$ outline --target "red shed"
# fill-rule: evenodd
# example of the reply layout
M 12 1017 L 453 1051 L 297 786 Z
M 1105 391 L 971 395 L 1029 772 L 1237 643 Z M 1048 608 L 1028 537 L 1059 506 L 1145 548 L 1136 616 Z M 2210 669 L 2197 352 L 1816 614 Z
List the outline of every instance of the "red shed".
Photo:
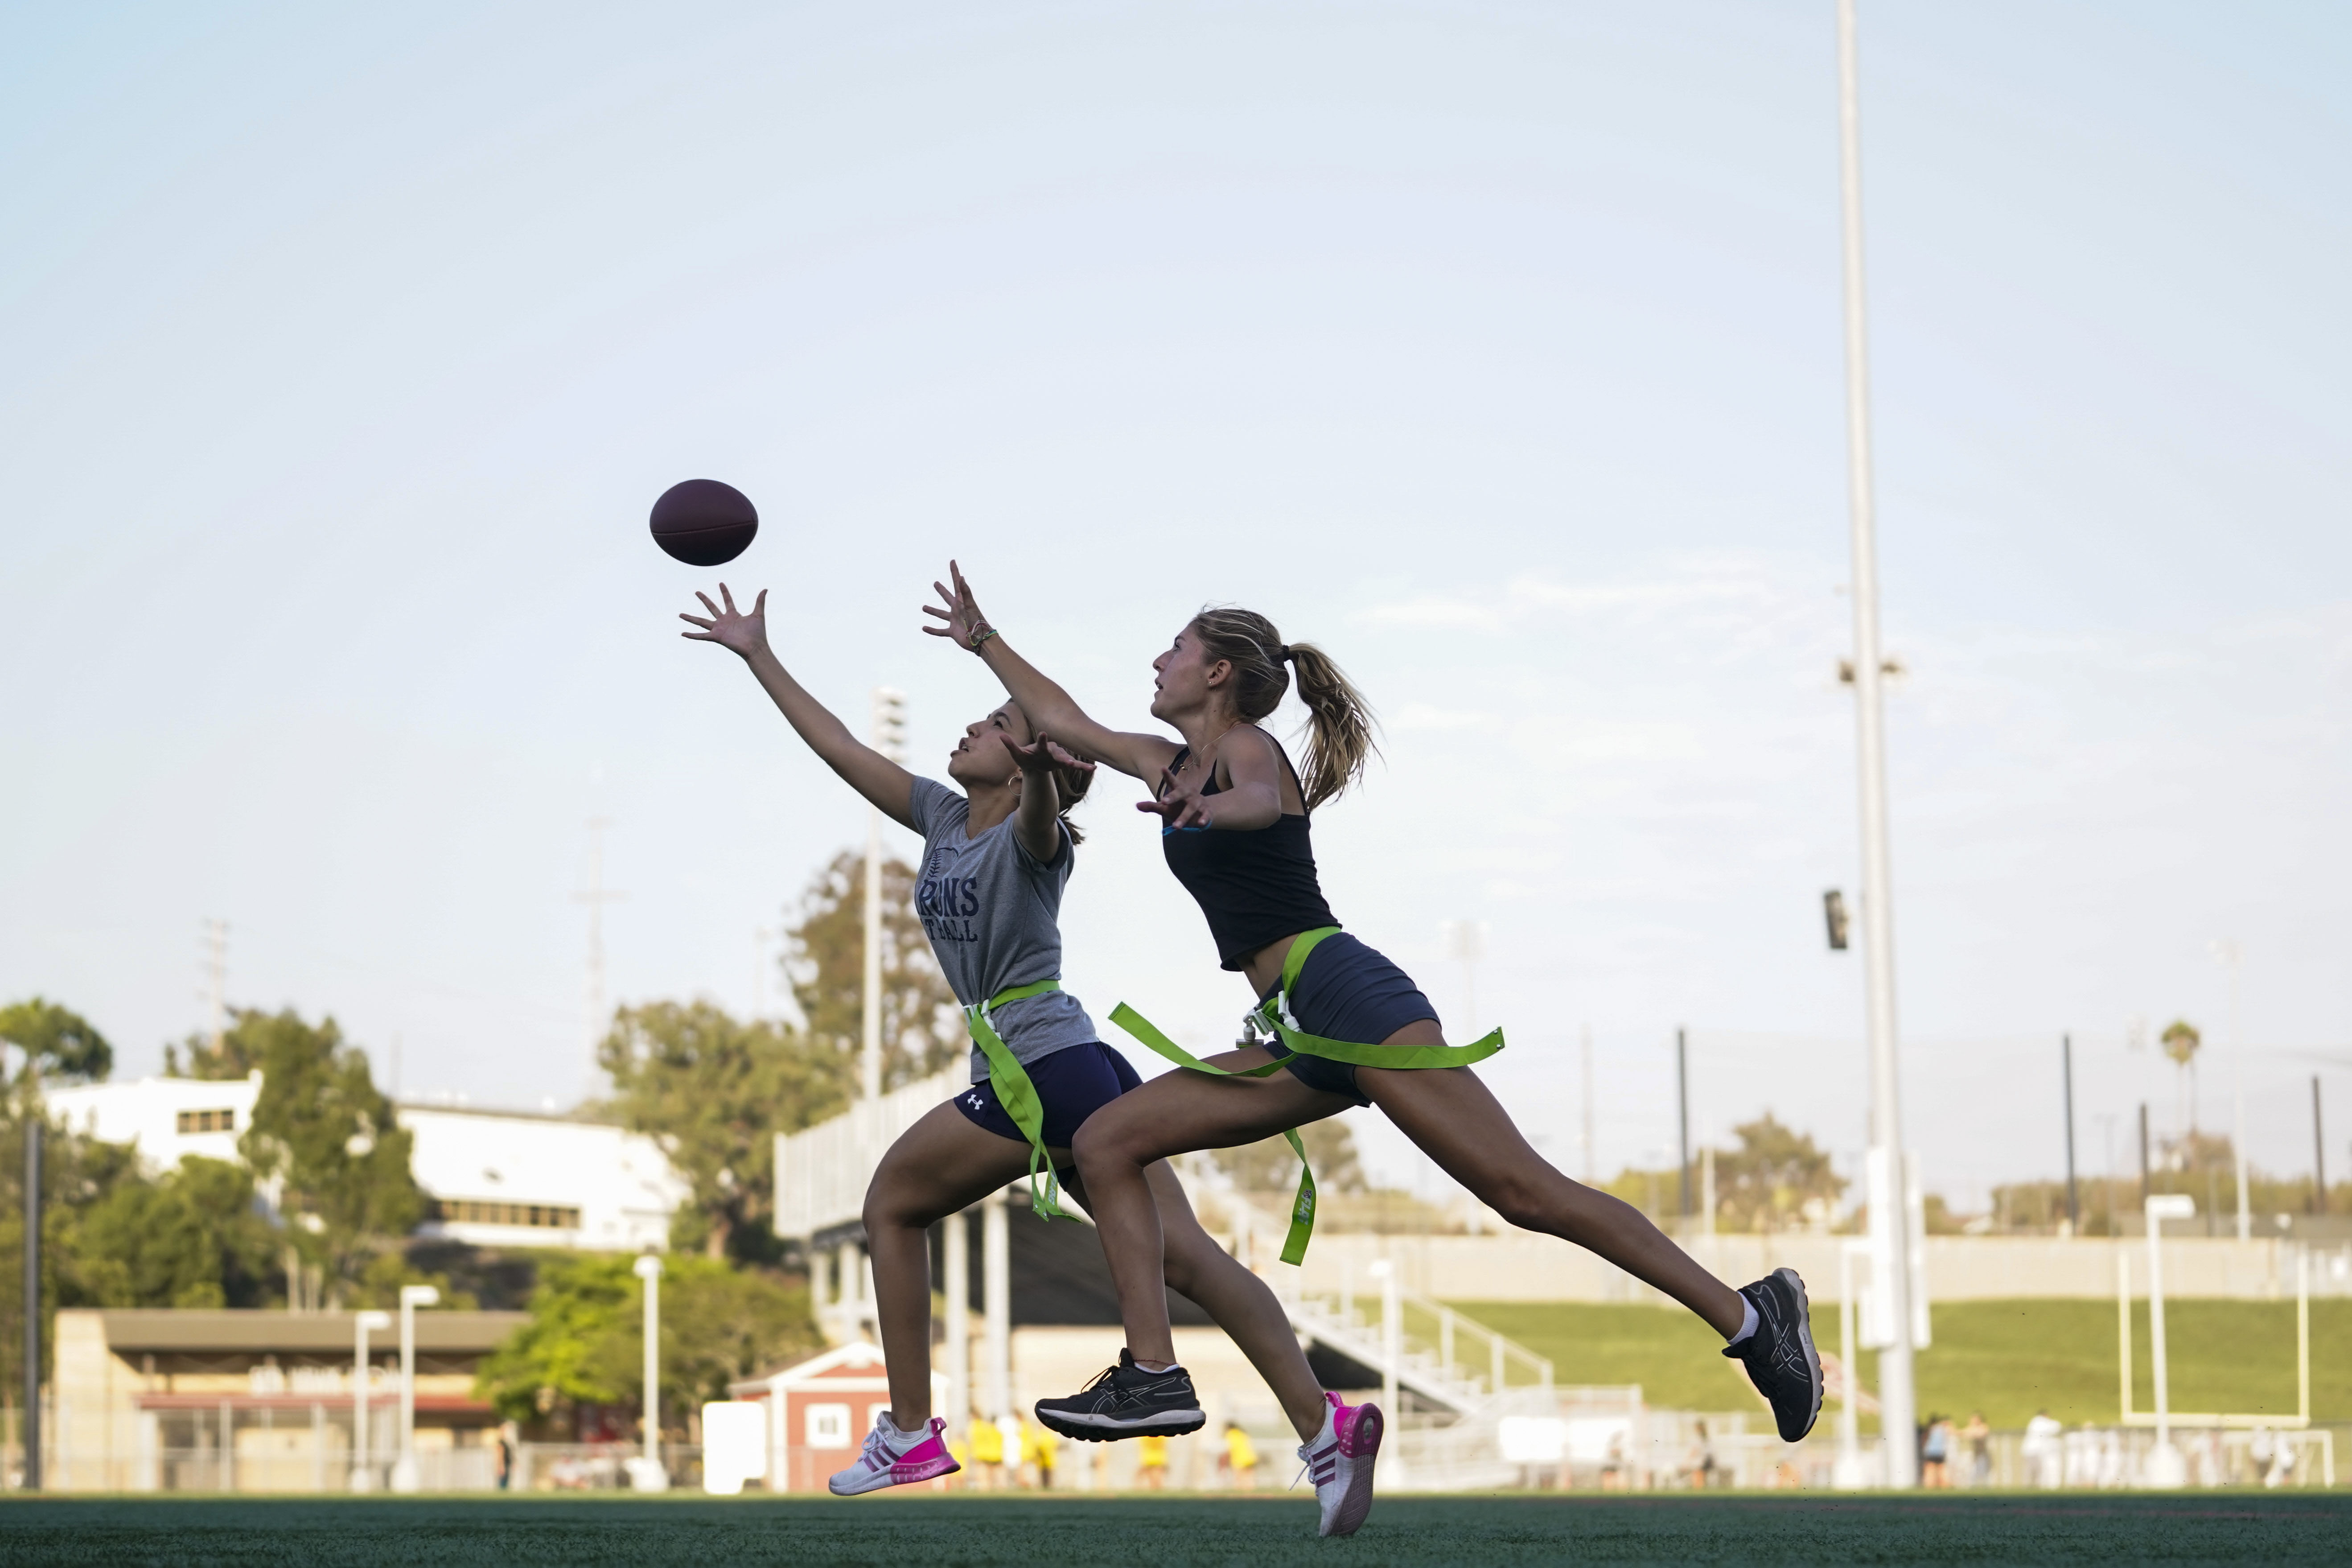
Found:
M 830 1475 L 852 1463 L 879 1412 L 887 1409 L 890 1402 L 882 1351 L 868 1342 L 854 1341 L 787 1365 L 764 1377 L 730 1384 L 731 1399 L 768 1403 L 769 1489 L 780 1491 L 824 1491 Z M 930 1377 L 933 1414 L 953 1416 L 944 1407 L 948 1391 L 947 1378 L 935 1370 Z M 946 1489 L 945 1479 L 929 1483 L 933 1489 Z

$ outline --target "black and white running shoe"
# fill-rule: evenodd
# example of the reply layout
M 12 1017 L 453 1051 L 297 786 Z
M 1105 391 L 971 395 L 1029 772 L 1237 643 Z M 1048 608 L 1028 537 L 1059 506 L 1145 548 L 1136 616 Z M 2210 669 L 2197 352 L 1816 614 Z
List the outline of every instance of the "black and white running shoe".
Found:
M 1726 1347 L 1722 1354 L 1743 1363 L 1752 1383 L 1771 1406 L 1782 1441 L 1793 1443 L 1804 1437 L 1815 1424 L 1823 1398 L 1823 1379 L 1808 1318 L 1808 1300 L 1801 1279 L 1792 1268 L 1781 1268 L 1765 1279 L 1742 1288 L 1738 1293 L 1755 1308 L 1759 1321 L 1754 1333 L 1738 1344 Z
M 1046 1428 L 1079 1441 L 1108 1441 L 1145 1435 L 1171 1436 L 1196 1432 L 1206 1423 L 1189 1373 L 1181 1367 L 1158 1374 L 1138 1367 L 1130 1352 L 1123 1348 L 1118 1364 L 1107 1370 L 1079 1394 L 1066 1398 L 1039 1400 L 1034 1406 L 1036 1417 Z

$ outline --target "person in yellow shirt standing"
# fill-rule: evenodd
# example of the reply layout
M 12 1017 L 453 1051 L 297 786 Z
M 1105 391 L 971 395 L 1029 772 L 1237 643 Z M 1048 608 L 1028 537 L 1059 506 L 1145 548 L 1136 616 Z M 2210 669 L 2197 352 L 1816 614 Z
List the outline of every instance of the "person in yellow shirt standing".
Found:
M 1156 1491 L 1165 1489 L 1169 1458 L 1169 1439 L 1165 1435 L 1147 1434 L 1138 1439 L 1138 1460 L 1136 1479 L 1140 1488 Z
M 1034 1465 L 1038 1489 L 1052 1490 L 1059 1438 L 1049 1430 L 1036 1425 L 1024 1423 L 1024 1461 Z
M 1257 1458 L 1254 1444 L 1248 1435 L 1238 1424 L 1229 1422 L 1225 1426 L 1223 1464 L 1231 1470 L 1233 1488 L 1244 1491 L 1253 1491 Z
M 975 1468 L 973 1479 L 978 1489 L 997 1489 L 1003 1483 L 1003 1447 L 1002 1434 L 994 1422 L 975 1413 L 971 1417 L 969 1428 L 970 1449 Z

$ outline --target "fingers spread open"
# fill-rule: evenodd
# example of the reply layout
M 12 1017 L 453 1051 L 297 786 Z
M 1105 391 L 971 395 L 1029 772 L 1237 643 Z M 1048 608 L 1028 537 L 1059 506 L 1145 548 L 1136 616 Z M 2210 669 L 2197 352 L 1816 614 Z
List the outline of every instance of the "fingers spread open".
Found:
M 715 616 L 720 613 L 718 605 L 714 604 L 708 595 L 698 590 L 695 595 L 710 614 Z
M 722 582 L 720 585 L 722 600 L 729 614 L 739 614 L 733 602 L 728 585 Z

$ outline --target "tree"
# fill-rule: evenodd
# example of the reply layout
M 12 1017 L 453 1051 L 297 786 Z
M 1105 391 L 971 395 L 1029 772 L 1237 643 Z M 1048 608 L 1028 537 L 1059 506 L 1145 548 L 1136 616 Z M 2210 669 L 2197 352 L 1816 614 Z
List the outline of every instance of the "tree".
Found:
M 133 1170 L 121 1173 L 98 1199 L 79 1213 L 64 1239 L 69 1257 L 74 1293 L 85 1304 L 112 1307 L 254 1307 L 268 1304 L 267 1281 L 278 1240 L 257 1207 L 253 1173 L 237 1164 L 190 1155 L 176 1169 L 152 1182 Z
M 104 1080 L 110 1074 L 112 1062 L 111 1046 L 87 1020 L 67 1008 L 37 995 L 0 1008 L 0 1039 L 26 1053 L 17 1077 L 32 1074 L 69 1082 Z
M 274 1015 L 239 1008 L 217 1051 L 192 1045 L 189 1064 L 195 1078 L 237 1078 L 257 1068 L 264 1076 L 251 1126 L 239 1141 L 239 1150 L 264 1187 L 274 1190 L 275 1203 L 286 1223 L 282 1241 L 306 1264 L 322 1268 L 333 1300 L 341 1301 L 378 1256 L 397 1246 L 423 1217 L 425 1199 L 411 1175 L 411 1135 L 398 1126 L 390 1101 L 374 1087 L 365 1053 L 345 1042 L 331 1016 L 313 1026 L 290 1009 Z
M 1733 1128 L 1740 1146 L 1716 1153 L 1717 1227 L 1727 1230 L 1768 1232 L 1786 1227 L 1801 1215 L 1807 1201 L 1819 1198 L 1833 1205 L 1848 1184 L 1833 1173 L 1831 1154 L 1816 1146 L 1811 1137 L 1784 1126 L 1768 1110 L 1760 1119 Z
M 913 905 L 916 871 L 902 861 L 890 858 L 882 863 L 882 1034 L 885 1087 L 895 1087 L 948 1068 L 971 1048 L 955 998 L 939 969 Z M 782 963 L 813 1039 L 855 1064 L 861 1047 L 864 946 L 863 854 L 846 849 L 814 879 L 803 897 Z
M 1320 1192 L 1363 1192 L 1369 1188 L 1349 1126 L 1336 1116 L 1303 1125 L 1298 1131 Z M 1286 1139 L 1278 1136 L 1250 1144 L 1213 1152 L 1213 1158 L 1242 1191 L 1252 1193 L 1286 1193 L 1295 1189 L 1298 1177 L 1298 1162 Z
M 2201 1033 L 2185 1019 L 2176 1019 L 2160 1036 L 2159 1042 L 2166 1056 L 2175 1063 L 2180 1079 L 2187 1084 L 2188 1122 L 2193 1137 L 2196 1126 L 2195 1059 L 2201 1046 Z
M 625 1255 L 551 1257 L 543 1264 L 530 1307 L 530 1320 L 481 1363 L 477 1391 L 508 1418 L 562 1431 L 576 1406 L 590 1405 L 637 1405 L 642 1399 L 642 1286 Z M 674 1415 L 726 1396 L 727 1384 L 821 1342 L 811 1315 L 808 1293 L 757 1270 L 738 1270 L 714 1259 L 671 1254 L 661 1280 L 660 1391 L 665 1409 Z
M 835 1047 L 814 1044 L 797 1030 L 768 1021 L 742 1024 L 711 1003 L 663 1002 L 620 1009 L 599 1050 L 599 1061 L 615 1086 L 609 1107 L 627 1127 L 653 1137 L 692 1191 L 690 1201 L 673 1219 L 672 1246 L 701 1248 L 712 1258 L 759 1254 L 772 1216 L 774 1134 L 800 1130 L 835 1113 L 847 1104 L 851 1066 Z

